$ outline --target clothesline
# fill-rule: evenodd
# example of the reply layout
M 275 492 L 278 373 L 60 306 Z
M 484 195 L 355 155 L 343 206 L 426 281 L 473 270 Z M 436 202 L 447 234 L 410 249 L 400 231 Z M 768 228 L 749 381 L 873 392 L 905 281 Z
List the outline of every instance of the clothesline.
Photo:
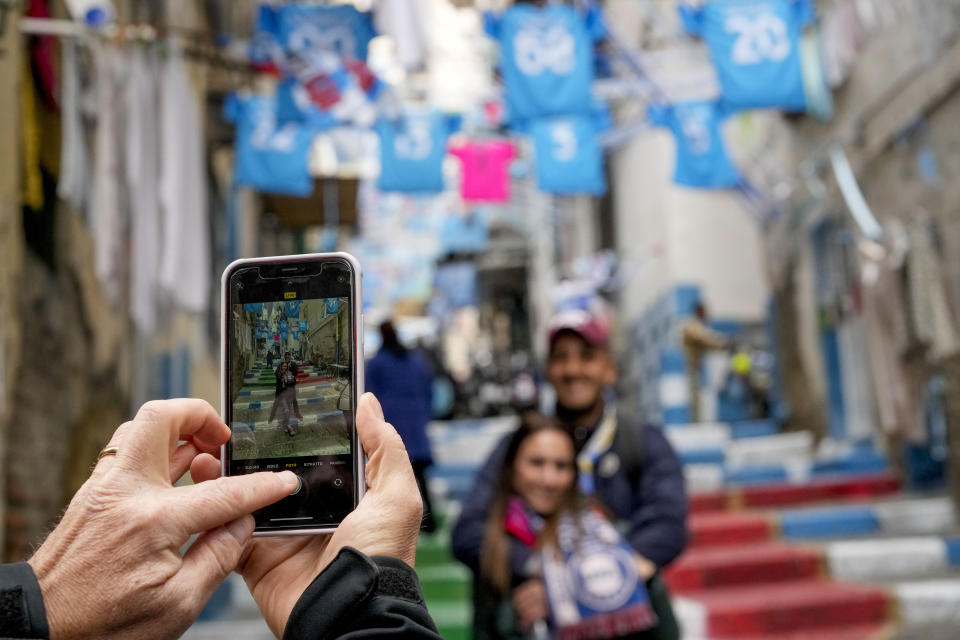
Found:
M 199 30 L 173 26 L 165 27 L 161 29 L 149 24 L 110 24 L 96 30 L 74 20 L 42 18 L 20 18 L 19 29 L 23 35 L 45 35 L 55 37 L 104 42 L 153 43 L 177 43 L 182 53 L 187 57 L 200 60 L 209 65 L 253 75 L 261 73 L 245 60 L 232 59 L 222 54 L 220 48 L 209 43 L 209 34 Z

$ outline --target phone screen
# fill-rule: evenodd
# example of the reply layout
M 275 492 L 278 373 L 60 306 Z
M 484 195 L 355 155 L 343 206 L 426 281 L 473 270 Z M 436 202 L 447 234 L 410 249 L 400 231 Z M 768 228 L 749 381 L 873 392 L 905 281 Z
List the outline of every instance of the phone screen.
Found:
M 228 276 L 226 364 L 226 417 L 233 434 L 226 448 L 225 464 L 229 475 L 268 471 L 292 470 L 302 479 L 299 492 L 254 514 L 258 531 L 334 527 L 356 506 L 355 484 L 357 475 L 354 412 L 356 401 L 356 328 L 355 273 L 349 262 L 336 257 L 240 264 Z

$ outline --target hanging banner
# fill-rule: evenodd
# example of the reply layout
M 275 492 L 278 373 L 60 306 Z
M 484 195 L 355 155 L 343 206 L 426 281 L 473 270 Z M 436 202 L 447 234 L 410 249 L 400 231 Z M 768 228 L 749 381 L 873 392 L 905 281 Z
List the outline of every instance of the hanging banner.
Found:
M 338 298 L 325 298 L 325 308 L 327 314 L 337 314 L 339 309 L 339 302 Z

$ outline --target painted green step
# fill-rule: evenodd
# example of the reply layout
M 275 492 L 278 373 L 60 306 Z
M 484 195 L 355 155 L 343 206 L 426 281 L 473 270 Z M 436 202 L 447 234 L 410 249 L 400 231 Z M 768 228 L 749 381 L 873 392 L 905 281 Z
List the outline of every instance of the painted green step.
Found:
M 446 565 L 421 568 L 418 569 L 418 574 L 427 602 L 465 602 L 471 599 L 471 577 L 469 571 L 460 565 L 451 563 Z
M 428 610 L 437 626 L 441 636 L 446 640 L 468 640 L 472 635 L 470 631 L 472 624 L 472 607 L 468 600 L 460 602 L 432 602 L 428 597 L 427 602 Z
M 417 568 L 432 566 L 443 565 L 455 562 L 450 549 L 449 535 L 445 533 L 439 533 L 433 536 L 421 535 L 417 548 L 416 563 Z

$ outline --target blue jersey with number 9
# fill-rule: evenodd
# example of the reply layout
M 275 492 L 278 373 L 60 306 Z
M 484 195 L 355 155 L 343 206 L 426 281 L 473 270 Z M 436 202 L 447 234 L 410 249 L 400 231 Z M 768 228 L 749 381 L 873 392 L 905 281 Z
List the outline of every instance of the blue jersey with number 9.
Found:
M 498 19 L 486 15 L 486 29 L 501 45 L 500 69 L 505 87 L 507 112 L 510 122 L 517 123 L 545 116 L 589 113 L 591 101 L 590 90 L 593 77 L 593 42 L 603 34 L 603 20 L 596 10 L 583 17 L 571 7 L 564 5 L 551 5 L 541 8 L 530 5 L 514 5 Z
M 735 108 L 779 108 L 787 111 L 802 112 L 806 110 L 806 98 L 803 84 L 800 43 L 803 27 L 816 17 L 812 0 L 712 0 L 699 7 L 683 4 L 678 8 L 687 32 L 705 39 L 721 84 L 724 102 Z

